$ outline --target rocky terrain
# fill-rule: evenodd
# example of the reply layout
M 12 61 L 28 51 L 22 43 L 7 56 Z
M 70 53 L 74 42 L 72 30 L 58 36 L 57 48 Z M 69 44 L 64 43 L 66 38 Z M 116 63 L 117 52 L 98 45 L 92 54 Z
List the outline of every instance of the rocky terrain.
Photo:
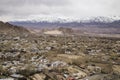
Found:
M 120 37 L 104 37 L 88 36 L 72 34 L 72 30 L 70 29 L 59 28 L 57 31 L 61 31 L 59 32 L 63 34 L 58 34 L 54 35 L 50 33 L 51 34 L 46 34 L 45 35 L 46 31 L 41 31 L 41 33 L 36 35 L 31 33 L 26 29 L 22 27 L 15 26 L 8 23 L 6 23 L 0 22 L 0 80 L 120 80 Z

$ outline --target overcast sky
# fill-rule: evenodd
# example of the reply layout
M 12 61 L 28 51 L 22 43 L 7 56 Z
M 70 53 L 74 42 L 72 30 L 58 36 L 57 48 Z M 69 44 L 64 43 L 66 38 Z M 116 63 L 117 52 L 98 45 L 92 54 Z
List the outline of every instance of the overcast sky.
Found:
M 55 16 L 60 17 L 81 18 L 91 16 L 120 16 L 120 0 L 0 0 L 0 20 L 6 21 L 22 19 L 27 19 L 32 17 L 33 15 L 36 18 L 42 17 L 46 17 L 50 16 L 57 17 Z

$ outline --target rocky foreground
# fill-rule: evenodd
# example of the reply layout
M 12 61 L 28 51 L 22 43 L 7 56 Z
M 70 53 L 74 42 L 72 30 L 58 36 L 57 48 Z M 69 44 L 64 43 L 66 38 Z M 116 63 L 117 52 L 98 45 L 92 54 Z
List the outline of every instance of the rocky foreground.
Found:
M 8 33 L 5 33 L 1 32 L 0 35 L 0 80 L 120 80 L 120 38 L 116 38 L 98 37 L 83 36 L 71 35 L 62 35 L 58 36 L 54 35 L 37 35 L 28 34 L 28 32 L 25 34 L 21 35 L 16 33 L 16 35 L 8 35 Z

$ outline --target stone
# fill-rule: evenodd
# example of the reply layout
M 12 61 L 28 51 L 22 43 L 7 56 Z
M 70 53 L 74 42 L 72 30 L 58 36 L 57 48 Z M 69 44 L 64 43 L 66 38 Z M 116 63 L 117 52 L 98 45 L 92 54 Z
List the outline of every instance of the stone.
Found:
M 42 74 L 35 74 L 32 76 L 30 76 L 31 80 L 45 80 L 46 76 L 47 75 L 40 73 Z
M 113 65 L 112 70 L 113 68 L 113 73 L 119 75 L 120 75 L 120 65 Z
M 67 65 L 67 63 L 60 61 L 56 61 L 52 63 L 51 66 L 54 67 L 63 67 Z
M 87 76 L 87 74 L 81 70 L 79 69 L 77 68 L 79 67 L 70 66 L 69 68 L 68 66 L 68 70 L 71 74 L 72 72 L 72 74 L 75 78 L 76 79 L 81 79 Z
M 19 79 L 19 78 L 23 78 L 25 77 L 19 74 L 13 74 L 9 76 L 11 76 L 11 77 Z

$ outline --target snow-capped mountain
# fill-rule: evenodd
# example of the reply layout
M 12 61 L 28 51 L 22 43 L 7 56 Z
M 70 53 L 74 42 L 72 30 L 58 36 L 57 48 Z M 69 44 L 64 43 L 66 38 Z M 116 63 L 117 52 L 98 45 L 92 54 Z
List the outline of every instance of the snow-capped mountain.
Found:
M 22 26 L 29 29 L 37 29 L 35 30 L 44 29 L 54 29 L 62 27 L 65 28 L 69 28 L 80 29 L 81 32 L 82 30 L 82 33 L 93 33 L 108 34 L 112 34 L 110 33 L 116 34 L 120 34 L 120 17 L 95 17 L 79 18 L 71 18 L 55 17 L 41 17 L 35 18 L 37 17 L 33 17 L 28 19 L 15 21 L 10 22 L 10 23 L 15 25 Z
M 71 18 L 55 17 L 43 17 L 35 18 L 37 17 L 33 17 L 29 19 L 21 20 L 11 21 L 10 23 L 15 25 L 22 26 L 30 28 L 30 27 L 33 28 L 46 28 L 44 27 L 48 28 L 52 28 L 65 27 L 101 27 L 99 28 L 104 27 L 108 27 L 106 28 L 114 27 L 112 28 L 117 27 L 115 28 L 120 27 L 120 17 L 95 17 L 79 18 Z
M 13 22 L 24 22 L 22 21 L 27 22 L 33 22 L 31 23 L 40 22 L 48 22 L 52 23 L 56 22 L 63 23 L 76 22 L 80 23 L 79 22 L 85 23 L 84 22 L 86 23 L 87 22 L 88 23 L 92 22 L 96 22 L 109 23 L 113 22 L 117 20 L 120 20 L 120 16 L 105 17 L 101 16 L 96 17 L 92 17 L 80 18 L 72 18 L 64 17 L 60 17 L 46 16 L 43 17 L 39 16 L 31 16 L 25 19 L 20 19 L 12 21 Z
M 106 23 L 115 21 L 114 20 L 114 19 L 106 17 L 93 17 L 91 18 L 87 19 L 89 20 L 85 20 L 82 22 L 101 22 Z

